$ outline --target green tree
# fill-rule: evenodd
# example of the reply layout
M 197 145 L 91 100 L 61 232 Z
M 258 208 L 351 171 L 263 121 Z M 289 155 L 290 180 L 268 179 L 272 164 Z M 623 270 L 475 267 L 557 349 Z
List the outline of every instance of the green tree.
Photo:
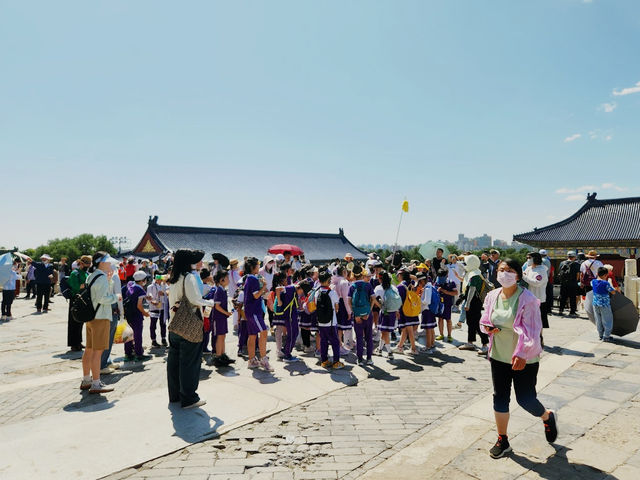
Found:
M 94 236 L 94 235 L 85 233 L 74 237 L 57 238 L 49 241 L 46 245 L 41 245 L 34 249 L 28 249 L 23 252 L 32 258 L 36 259 L 45 253 L 51 256 L 55 261 L 59 261 L 62 256 L 67 257 L 71 262 L 83 255 L 92 255 L 97 251 L 105 251 L 114 256 L 118 251 L 105 235 Z

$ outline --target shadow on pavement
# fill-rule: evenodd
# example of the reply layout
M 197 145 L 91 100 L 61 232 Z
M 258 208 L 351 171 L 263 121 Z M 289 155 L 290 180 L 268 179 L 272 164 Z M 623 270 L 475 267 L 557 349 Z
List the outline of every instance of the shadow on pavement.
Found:
M 545 345 L 544 351 L 551 354 L 560 355 L 560 356 L 565 355 L 585 357 L 594 357 L 594 354 L 590 352 L 583 352 L 571 349 L 561 347 L 557 346 L 550 347 Z
M 181 408 L 180 403 L 169 403 L 168 408 L 171 413 L 171 418 L 176 436 L 188 443 L 195 443 L 218 437 L 217 429 L 224 424 L 224 421 L 217 417 L 210 417 L 207 412 L 200 408 L 186 410 Z
M 70 350 L 64 353 L 52 355 L 52 358 L 56 358 L 72 360 L 81 360 L 83 355 L 83 351 L 77 352 L 75 352 Z
M 508 458 L 525 468 L 532 470 L 542 478 L 552 480 L 561 480 L 578 478 L 582 480 L 600 480 L 605 478 L 608 480 L 617 480 L 617 477 L 611 475 L 596 468 L 583 464 L 570 462 L 567 457 L 567 451 L 572 450 L 561 446 L 554 456 L 549 457 L 544 463 L 534 461 L 524 456 L 513 453 L 509 454 Z
M 70 403 L 63 407 L 63 411 L 68 412 L 82 412 L 87 413 L 105 410 L 109 409 L 115 406 L 118 400 L 110 401 L 107 396 L 100 394 L 90 394 L 86 391 L 82 391 L 82 399 L 79 401 Z

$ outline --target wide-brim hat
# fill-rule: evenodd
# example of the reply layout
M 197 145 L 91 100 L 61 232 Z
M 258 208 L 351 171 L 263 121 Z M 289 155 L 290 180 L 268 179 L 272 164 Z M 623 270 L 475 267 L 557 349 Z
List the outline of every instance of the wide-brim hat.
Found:
M 52 260 L 52 257 L 47 254 L 42 254 L 44 255 L 41 255 L 40 259 L 51 260 Z
M 352 254 L 351 253 L 347 253 L 343 258 L 343 260 L 347 260 L 348 259 L 353 260 L 354 258 Z
M 136 271 L 133 275 L 133 278 L 135 282 L 141 281 L 146 279 L 147 275 L 145 271 L 139 270 L 140 271 Z
M 599 256 L 596 250 L 590 250 L 586 255 L 587 258 L 591 258 L 593 259 L 598 257 Z
M 429 268 L 425 263 L 421 263 L 416 267 L 420 269 L 422 268 L 423 269 L 427 269 Z
M 238 265 L 239 262 L 237 258 L 236 260 L 235 258 L 230 260 L 229 265 L 233 266 Z

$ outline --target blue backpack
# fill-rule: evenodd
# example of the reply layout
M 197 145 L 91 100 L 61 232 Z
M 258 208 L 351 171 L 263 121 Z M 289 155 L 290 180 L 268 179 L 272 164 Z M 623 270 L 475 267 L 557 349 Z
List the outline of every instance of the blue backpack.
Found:
M 352 298 L 352 305 L 353 313 L 355 317 L 367 317 L 371 312 L 371 305 L 369 295 L 366 288 L 368 284 L 363 281 L 356 281 L 354 284 L 354 290 Z
M 399 311 L 402 307 L 403 303 L 400 295 L 396 288 L 392 286 L 388 289 L 384 291 L 383 305 L 385 313 L 391 312 L 395 312 Z
M 433 285 L 431 288 L 431 301 L 429 305 L 429 309 L 432 314 L 437 315 L 442 313 L 444 305 L 441 301 L 440 295 L 437 289 L 438 285 Z

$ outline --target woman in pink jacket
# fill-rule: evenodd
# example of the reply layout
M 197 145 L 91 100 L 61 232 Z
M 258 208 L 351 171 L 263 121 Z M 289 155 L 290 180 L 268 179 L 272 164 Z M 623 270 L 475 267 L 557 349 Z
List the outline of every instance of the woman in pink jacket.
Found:
M 542 325 L 539 300 L 530 292 L 519 286 L 518 282 L 522 277 L 522 271 L 517 261 L 507 259 L 499 264 L 497 278 L 502 287 L 494 290 L 487 294 L 484 304 L 484 313 L 480 323 L 481 330 L 490 335 L 489 355 L 494 389 L 493 401 L 498 440 L 490 452 L 491 457 L 498 458 L 513 450 L 509 444 L 507 433 L 509 418 L 509 405 L 512 382 L 518 404 L 524 409 L 533 415 L 541 418 L 544 424 L 546 438 L 549 443 L 553 443 L 557 437 L 557 415 L 543 406 L 537 398 L 536 385 L 540 354 L 542 350 L 540 339 Z

